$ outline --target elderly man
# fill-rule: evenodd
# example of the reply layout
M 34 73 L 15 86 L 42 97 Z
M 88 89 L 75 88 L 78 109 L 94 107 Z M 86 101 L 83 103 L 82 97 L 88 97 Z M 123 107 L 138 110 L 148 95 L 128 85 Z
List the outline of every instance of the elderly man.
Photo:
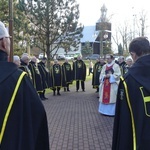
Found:
M 99 78 L 101 71 L 101 70 L 103 66 L 103 65 L 107 64 L 104 62 L 104 58 L 98 58 L 96 63 L 94 64 L 93 71 L 92 82 L 93 88 L 94 88 L 98 89 L 96 91 L 97 94 L 99 91 L 99 86 L 100 82 L 99 84 Z
M 43 90 L 41 94 L 41 97 L 44 97 L 42 99 L 44 100 L 45 98 L 45 100 L 49 98 L 47 98 L 45 97 L 45 93 L 46 89 L 50 87 L 50 73 L 47 67 L 46 68 L 47 59 L 48 58 L 44 57 L 42 58 L 41 59 L 41 60 L 38 64 L 38 68 L 41 76 L 42 78 L 42 82 Z
M 31 60 L 29 63 L 29 68 L 31 72 L 33 83 L 33 84 L 41 99 L 42 100 L 46 100 L 47 99 L 43 93 L 43 89 L 44 91 L 42 83 L 42 78 L 38 68 L 37 61 L 37 59 L 34 55 L 33 57 L 32 55 Z
M 13 61 L 19 68 L 20 66 L 21 61 L 20 63 L 20 57 L 16 55 L 14 55 L 13 57 Z
M 118 62 L 121 70 L 121 74 L 124 75 L 126 71 L 126 64 L 124 56 L 120 56 L 118 59 Z
M 133 64 L 133 59 L 129 57 L 126 58 L 125 73 L 127 73 L 130 68 Z
M 19 68 L 27 73 L 27 74 L 31 81 L 33 81 L 32 78 L 31 72 L 28 66 L 29 66 L 30 58 L 28 54 L 27 53 L 23 53 L 20 60 L 21 62 L 20 67 Z
M 79 87 L 79 82 L 81 82 L 81 87 L 83 92 L 85 92 L 85 86 L 84 82 L 86 78 L 86 66 L 82 59 L 82 56 L 80 55 L 76 58 L 78 59 L 74 62 L 73 63 L 73 71 L 74 79 L 76 82 L 76 90 L 78 93 Z
M 70 91 L 69 86 L 69 84 L 72 84 L 72 80 L 73 80 L 72 76 L 72 72 L 71 65 L 68 61 L 68 59 L 65 59 L 65 61 L 62 65 L 62 74 L 63 80 L 62 81 L 62 85 L 64 88 L 65 93 L 66 91 Z
M 61 94 L 60 95 L 60 91 L 62 84 L 62 69 L 59 63 L 58 64 L 58 60 L 54 60 L 54 63 L 51 69 L 51 89 L 53 90 L 53 94 L 55 97 L 56 93 L 55 93 L 57 90 L 57 95 L 60 96 Z
M 2 22 L 0 22 L 0 79 L 0 126 L 1 130 L 0 135 L 0 149 L 3 150 L 49 150 L 48 128 L 47 124 L 47 120 L 46 113 L 42 104 L 34 88 L 26 74 L 26 73 L 21 70 L 19 70 L 17 66 L 13 63 L 6 61 L 10 53 L 10 41 L 8 32 Z

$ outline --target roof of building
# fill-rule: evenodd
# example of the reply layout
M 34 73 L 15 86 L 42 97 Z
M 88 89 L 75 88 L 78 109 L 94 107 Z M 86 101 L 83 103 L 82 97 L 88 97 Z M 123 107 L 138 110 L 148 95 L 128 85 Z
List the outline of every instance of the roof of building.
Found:
M 83 35 L 83 37 L 81 39 L 81 43 L 88 42 L 95 42 L 96 39 L 99 33 L 100 32 L 95 30 L 95 26 L 85 26 L 82 33 Z

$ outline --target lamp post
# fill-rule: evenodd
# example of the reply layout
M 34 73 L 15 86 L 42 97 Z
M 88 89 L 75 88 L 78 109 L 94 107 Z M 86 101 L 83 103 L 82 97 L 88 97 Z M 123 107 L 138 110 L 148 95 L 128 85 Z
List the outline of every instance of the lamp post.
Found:
M 105 33 L 103 36 L 104 31 L 102 31 L 104 30 L 100 31 L 100 55 L 102 59 L 103 57 L 103 39 L 107 39 L 108 37 L 108 33 Z
M 12 38 L 9 40 L 11 40 L 10 51 L 10 56 L 9 61 L 11 61 L 12 63 L 13 59 L 13 0 L 9 0 L 9 33 Z
M 103 56 L 103 31 L 101 29 L 100 34 L 100 55 L 102 59 Z

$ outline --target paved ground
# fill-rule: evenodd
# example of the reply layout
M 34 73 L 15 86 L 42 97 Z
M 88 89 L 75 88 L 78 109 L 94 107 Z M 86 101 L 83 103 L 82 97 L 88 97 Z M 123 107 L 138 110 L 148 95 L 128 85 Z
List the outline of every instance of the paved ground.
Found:
M 50 94 L 46 96 L 50 99 L 48 100 L 43 102 L 44 105 L 46 109 L 48 119 L 50 139 L 50 144 L 51 150 L 111 150 L 112 134 L 113 122 L 114 118 L 112 117 L 104 116 L 98 113 L 98 99 L 94 89 L 92 89 L 91 85 L 91 81 L 87 81 L 89 82 L 86 82 L 86 92 L 81 92 L 83 91 L 76 92 L 75 87 L 70 88 L 71 92 L 65 92 L 61 91 L 61 96 L 54 96 Z

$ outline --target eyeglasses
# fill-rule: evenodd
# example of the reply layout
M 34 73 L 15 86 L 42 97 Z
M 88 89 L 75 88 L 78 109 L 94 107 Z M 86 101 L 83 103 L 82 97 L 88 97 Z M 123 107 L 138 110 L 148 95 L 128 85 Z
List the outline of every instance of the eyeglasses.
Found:
M 1 40 L 3 40 L 5 38 L 13 38 L 10 36 L 8 37 L 4 37 L 0 39 Z

